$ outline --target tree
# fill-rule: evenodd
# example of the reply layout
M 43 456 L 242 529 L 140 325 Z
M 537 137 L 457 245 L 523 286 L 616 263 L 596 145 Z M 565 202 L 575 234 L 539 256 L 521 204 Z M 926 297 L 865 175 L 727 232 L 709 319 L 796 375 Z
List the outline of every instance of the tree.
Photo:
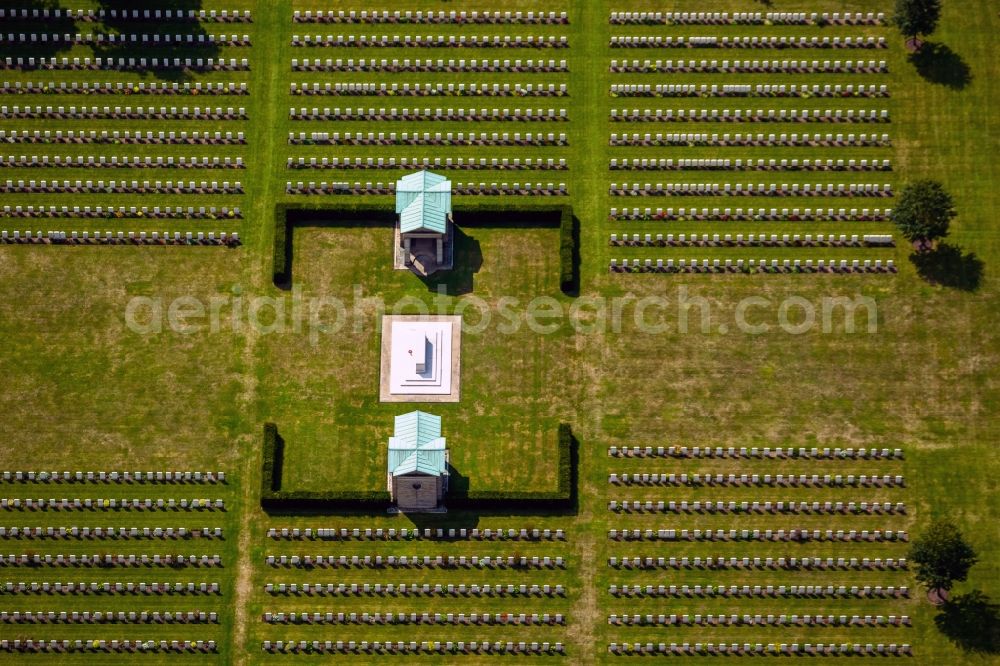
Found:
M 901 194 L 893 211 L 893 220 L 903 236 L 912 242 L 918 243 L 921 250 L 928 249 L 933 241 L 947 236 L 951 219 L 956 216 L 952 197 L 939 182 L 929 180 L 918 180 L 906 186 Z
M 929 526 L 922 535 L 913 542 L 908 557 L 915 566 L 915 578 L 931 590 L 949 590 L 955 581 L 964 581 L 970 568 L 976 563 L 977 557 L 972 547 L 967 543 L 954 525 L 941 521 L 936 521 Z
M 896 0 L 895 8 L 892 20 L 899 29 L 902 35 L 907 38 L 907 45 L 912 44 L 915 49 L 919 49 L 921 45 L 919 36 L 933 33 L 940 18 L 941 10 L 941 0 Z

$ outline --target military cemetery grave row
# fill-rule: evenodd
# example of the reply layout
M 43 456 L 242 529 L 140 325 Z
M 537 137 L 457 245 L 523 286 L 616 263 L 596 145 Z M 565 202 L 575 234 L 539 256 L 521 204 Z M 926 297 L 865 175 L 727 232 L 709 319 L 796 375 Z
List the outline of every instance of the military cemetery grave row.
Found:
M 222 471 L 111 471 L 61 471 L 3 470 L 0 474 L 0 478 L 4 482 L 35 483 L 140 483 L 206 484 L 227 484 L 226 472 Z
M 904 502 L 839 502 L 774 501 L 754 502 L 716 501 L 671 501 L 610 500 L 607 507 L 611 511 L 626 513 L 635 512 L 733 514 L 761 513 L 784 514 L 880 514 L 907 513 Z
M 247 141 L 244 132 L 198 131 L 157 131 L 121 130 L 0 130 L 0 143 L 67 144 L 121 144 L 146 145 L 246 145 Z
M 871 209 L 843 208 L 815 209 L 811 208 L 777 209 L 711 208 L 678 208 L 644 208 L 620 209 L 612 206 L 609 221 L 672 221 L 681 220 L 704 221 L 804 221 L 840 222 L 853 221 L 859 222 L 886 221 L 891 218 L 891 209 Z
M 550 11 L 546 12 L 474 11 L 409 11 L 328 10 L 306 11 L 294 10 L 293 22 L 300 23 L 387 24 L 495 24 L 499 25 L 552 24 L 565 25 L 569 23 L 568 14 L 564 11 L 558 12 Z
M 20 46 L 39 44 L 43 45 L 47 44 L 75 46 L 143 46 L 152 47 L 165 46 L 225 46 L 242 47 L 251 45 L 249 35 L 203 34 L 199 35 L 185 34 L 137 34 L 133 33 L 123 34 L 81 34 L 33 33 L 0 33 L 0 45 L 9 44 Z
M 176 246 L 202 246 L 237 247 L 241 244 L 238 232 L 214 232 L 163 232 L 161 237 L 160 232 L 115 232 L 61 231 L 13 231 L 1 230 L 0 235 L 0 244 L 50 244 L 73 245 L 105 245 L 124 246 L 145 245 Z
M 270 527 L 267 531 L 267 537 L 276 540 L 373 540 L 381 541 L 412 540 L 485 540 L 536 541 L 566 541 L 565 531 L 560 528 L 519 528 L 422 528 L 345 528 L 283 528 Z
M 19 106 L 0 106 L 0 119 L 61 119 L 78 120 L 119 119 L 140 120 L 246 120 L 248 116 L 244 107 L 190 107 L 123 107 L 95 106 L 85 107 Z
M 674 569 L 725 570 L 729 569 L 805 571 L 814 570 L 905 570 L 909 567 L 906 558 L 810 557 L 728 557 L 672 556 L 668 557 L 610 556 L 607 561 L 609 567 L 616 569 Z
M 711 234 L 682 234 L 674 235 L 657 233 L 655 238 L 650 234 L 645 234 L 642 238 L 637 234 L 622 234 L 621 238 L 616 234 L 611 234 L 608 245 L 615 246 L 647 247 L 688 246 L 711 247 L 874 247 L 892 247 L 894 243 L 892 235 L 874 234 L 861 235 L 853 234 L 849 237 L 845 234 L 836 235 L 812 234 L 801 235 L 783 234 L 780 237 L 776 234 L 735 234 Z
M 838 148 L 859 147 L 887 147 L 892 145 L 888 134 L 824 134 L 749 134 L 738 133 L 734 135 L 729 134 L 689 133 L 668 133 L 624 134 L 612 133 L 608 145 L 615 146 L 642 147 L 664 146 L 687 147 L 716 147 L 739 146 L 764 147 L 834 147 Z
M 324 145 L 369 146 L 405 145 L 414 146 L 531 146 L 535 147 L 548 146 L 567 146 L 568 142 L 566 133 L 544 133 L 474 132 L 443 133 L 439 132 L 404 132 L 400 133 L 392 132 L 309 132 L 290 132 L 288 138 L 289 145 Z
M 565 569 L 567 565 L 563 556 L 505 556 L 501 555 L 489 556 L 459 556 L 377 555 L 373 556 L 369 555 L 267 555 L 265 561 L 267 565 L 277 568 L 383 568 L 396 569 L 415 568 L 442 569 Z
M 471 84 L 393 83 L 323 83 L 294 83 L 290 83 L 290 94 L 310 96 L 320 95 L 333 96 L 409 96 L 417 97 L 448 96 L 521 97 L 564 97 L 568 95 L 567 84 L 508 84 Z
M 144 554 L 109 554 L 99 555 L 29 554 L 25 553 L 18 555 L 14 554 L 4 555 L 0 554 L 0 566 L 20 566 L 97 567 L 214 567 L 222 567 L 221 555 L 215 554 L 210 556 L 205 554 L 200 555 Z
M 900 460 L 904 459 L 903 449 L 852 447 L 841 448 L 821 447 L 740 447 L 680 446 L 673 445 L 665 447 L 613 446 L 608 447 L 608 456 L 613 457 L 662 457 L 687 458 L 776 458 L 836 460 L 873 459 Z
M 77 639 L 73 640 L 15 639 L 1 639 L 0 644 L 0 651 L 21 654 L 74 654 L 79 653 L 93 655 L 148 653 L 157 654 L 183 654 L 214 653 L 218 651 L 216 640 L 147 640 L 139 639 L 133 640 Z
M 567 589 L 561 584 L 508 584 L 424 583 L 307 583 L 265 583 L 264 590 L 267 594 L 278 596 L 339 596 L 354 597 L 358 596 L 397 597 L 498 597 L 543 598 L 564 597 Z
M 909 597 L 909 588 L 905 586 L 898 587 L 894 586 L 820 585 L 689 585 L 639 585 L 613 584 L 608 587 L 608 594 L 617 598 L 636 598 L 643 599 L 666 598 L 747 598 L 858 599 L 904 599 Z
M 698 60 L 622 60 L 612 59 L 609 69 L 611 73 L 671 74 L 684 73 L 764 74 L 793 74 L 797 75 L 814 74 L 888 74 L 888 61 L 864 60 L 770 60 Z
M 743 37 L 694 36 L 690 37 L 678 36 L 613 36 L 610 41 L 610 48 L 710 48 L 733 49 L 884 49 L 888 47 L 885 37 L 810 37 L 747 36 Z
M 48 206 L 20 205 L 14 206 L 4 205 L 0 211 L 0 217 L 18 218 L 111 219 L 241 219 L 243 214 L 239 207 L 206 207 L 156 206 L 152 207 L 122 206 Z M 234 231 L 233 236 L 239 238 Z
M 0 89 L 0 94 L 22 95 L 39 94 L 49 95 L 56 94 L 91 95 L 205 95 L 214 96 L 223 95 L 250 95 L 247 82 L 195 82 L 173 83 L 159 82 L 119 82 L 39 81 L 4 81 Z
M 718 643 L 669 643 L 625 643 L 611 643 L 608 647 L 608 652 L 614 655 L 658 655 L 662 656 L 679 655 L 693 656 L 700 655 L 734 655 L 769 656 L 776 657 L 800 655 L 807 656 L 862 656 L 879 657 L 912 655 L 910 644 L 866 644 L 782 643 L 778 644 L 748 643 Z
M 87 526 L 81 527 L 75 526 L 0 526 L 0 539 L 35 540 L 112 540 L 138 540 L 195 539 L 218 540 L 224 539 L 222 527 L 204 527 L 198 528 L 176 527 L 115 527 Z
M 395 641 L 336 641 L 276 641 L 264 640 L 261 648 L 266 652 L 320 654 L 417 655 L 437 654 L 534 655 L 549 655 L 566 653 L 562 643 L 537 642 L 465 641 Z
M 909 616 L 900 616 L 816 615 L 765 615 L 689 615 L 685 614 L 657 615 L 620 615 L 613 614 L 608 617 L 608 624 L 616 625 L 663 626 L 776 626 L 835 627 L 839 626 L 860 627 L 895 627 L 912 626 Z
M 0 611 L 0 623 L 9 624 L 46 624 L 50 625 L 93 624 L 215 624 L 219 622 L 218 612 L 190 611 L 37 611 Z
M 219 157 L 149 156 L 141 157 L 93 155 L 62 156 L 36 155 L 0 155 L 0 168 L 67 168 L 106 169 L 129 168 L 164 169 L 246 169 L 242 157 Z
M 51 71 L 90 71 L 151 72 L 180 70 L 199 73 L 216 72 L 246 72 L 250 70 L 250 61 L 246 58 L 224 58 L 110 57 L 49 57 L 5 57 L 0 66 L 1 70 L 28 71 L 46 70 Z
M 295 72 L 332 72 L 413 73 L 567 73 L 569 70 L 567 60 L 503 59 L 486 60 L 444 59 L 359 59 L 304 59 L 292 58 L 291 63 L 291 70 Z
M 886 98 L 890 95 L 887 85 L 846 84 L 800 84 L 672 84 L 611 84 L 610 89 L 612 97 L 700 97 L 753 97 L 776 98 Z
M 83 9 L 43 8 L 41 9 L 0 9 L 0 19 L 30 19 L 34 20 L 67 18 L 83 22 L 99 22 L 109 19 L 133 21 L 186 21 L 193 20 L 212 23 L 252 23 L 250 10 L 246 10 L 144 9 Z
M 630 24 L 655 25 L 794 25 L 817 26 L 860 25 L 877 26 L 886 25 L 887 19 L 885 12 L 872 13 L 827 12 L 675 12 L 621 11 L 611 11 L 609 21 L 611 25 Z
M 453 184 L 453 193 L 463 195 L 490 196 L 513 195 L 536 196 L 568 196 L 566 183 L 512 183 L 457 183 Z M 286 181 L 285 193 L 313 195 L 323 194 L 356 195 L 392 195 L 395 191 L 393 183 L 376 183 L 320 182 Z M 4 187 L 0 185 L 0 193 Z
M 475 613 L 434 613 L 424 612 L 420 613 L 340 612 L 264 612 L 263 621 L 269 624 L 303 624 L 308 625 L 341 624 L 398 625 L 477 625 L 481 626 L 500 625 L 507 626 L 566 625 L 566 617 L 560 613 Z

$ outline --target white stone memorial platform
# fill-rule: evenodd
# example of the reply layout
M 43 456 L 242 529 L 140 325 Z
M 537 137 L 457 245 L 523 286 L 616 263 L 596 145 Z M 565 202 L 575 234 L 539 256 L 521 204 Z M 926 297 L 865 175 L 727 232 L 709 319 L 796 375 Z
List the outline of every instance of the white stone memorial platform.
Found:
M 382 335 L 380 389 L 380 401 L 385 402 L 459 402 L 461 316 L 387 315 L 382 317 Z

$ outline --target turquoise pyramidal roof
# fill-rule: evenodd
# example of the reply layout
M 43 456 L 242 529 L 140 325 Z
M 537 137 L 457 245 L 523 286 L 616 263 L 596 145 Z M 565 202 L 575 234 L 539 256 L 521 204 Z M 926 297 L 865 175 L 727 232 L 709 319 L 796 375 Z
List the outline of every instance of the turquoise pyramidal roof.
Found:
M 441 420 L 439 416 L 419 411 L 415 411 L 395 417 L 395 435 L 389 439 L 388 471 L 394 476 L 418 472 L 430 475 L 438 475 L 446 473 L 446 440 L 441 435 Z
M 444 176 L 427 171 L 419 171 L 400 178 L 396 184 L 396 213 L 400 215 L 401 233 L 426 231 L 443 234 L 447 232 L 447 217 L 452 213 L 451 198 L 451 181 Z

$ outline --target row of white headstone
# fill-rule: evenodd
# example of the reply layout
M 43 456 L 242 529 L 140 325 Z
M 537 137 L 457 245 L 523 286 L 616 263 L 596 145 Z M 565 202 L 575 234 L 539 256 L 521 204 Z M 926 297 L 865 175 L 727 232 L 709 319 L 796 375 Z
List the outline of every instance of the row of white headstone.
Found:
M 784 485 L 796 487 L 905 487 L 904 475 L 858 474 L 789 474 L 731 473 L 727 474 L 717 473 L 609 473 L 608 482 L 612 484 L 633 485 L 695 485 L 708 484 L 738 486 Z
M 874 570 L 886 569 L 891 570 L 904 570 L 908 568 L 907 558 L 888 558 L 800 557 L 777 557 L 699 557 L 677 556 L 652 558 L 648 557 L 609 557 L 608 567 L 639 567 L 714 569 L 756 569 L 775 570 L 779 569 L 792 570 L 810 569 L 831 570 L 853 570 L 857 569 Z
M 454 183 L 452 190 L 456 194 L 485 196 L 510 195 L 567 196 L 568 192 L 565 183 L 554 184 L 555 183 L 515 183 L 511 186 L 507 183 L 467 183 Z M 385 184 L 368 182 L 363 185 L 359 182 L 352 183 L 342 182 L 299 182 L 286 181 L 286 194 L 392 194 L 396 191 L 394 183 Z
M 617 183 L 612 183 L 608 192 L 613 196 L 713 196 L 792 197 L 894 197 L 891 183 L 880 184 L 874 183 L 757 183 L 686 183 L 622 183 L 620 187 Z
M 496 73 L 538 72 L 547 73 L 564 73 L 569 71 L 567 60 L 534 60 L 484 59 L 480 60 L 450 59 L 414 59 L 334 59 L 302 59 L 292 58 L 291 69 L 295 71 L 375 72 Z
M 46 231 L 26 232 L 1 230 L 0 235 L 0 244 L 49 244 L 88 245 L 94 244 L 117 245 L 201 245 L 235 247 L 241 244 L 238 232 L 182 232 L 163 232 L 161 237 L 160 232 L 130 231 L 106 232 L 73 231 L 69 232 L 52 230 Z
M 911 626 L 910 616 L 856 615 L 790 615 L 782 614 L 752 615 L 672 614 L 666 615 L 612 614 L 608 616 L 608 625 L 643 626 L 679 625 L 688 626 L 823 626 L 827 627 L 844 626 L 880 627 L 895 626 Z
M 562 97 L 568 94 L 567 84 L 537 84 L 506 83 L 502 84 L 452 83 L 445 84 L 417 83 L 311 83 L 294 83 L 290 83 L 290 94 L 295 95 L 373 96 L 445 96 L 536 97 Z
M 223 538 L 223 529 L 219 527 L 190 528 L 182 527 L 116 527 L 40 526 L 0 526 L 0 538 L 77 539 L 187 539 L 194 538 L 217 539 Z
M 0 501 L 0 509 L 17 510 L 134 510 L 182 510 L 225 511 L 225 503 L 223 499 L 187 498 L 176 499 L 172 498 L 82 498 L 10 498 L 2 497 Z
M 323 654 L 328 653 L 343 653 L 436 654 L 508 654 L 531 655 L 565 654 L 563 643 L 535 642 L 467 641 L 411 641 L 407 642 L 375 641 L 305 641 L 276 641 L 264 640 L 262 644 L 262 650 L 271 653 L 292 653 L 303 652 Z
M 288 143 L 292 145 L 454 145 L 471 146 L 475 145 L 504 146 L 568 146 L 567 134 L 563 133 L 537 133 L 479 132 L 435 133 L 425 132 L 376 132 L 344 132 L 289 132 Z
M 418 47 L 435 48 L 569 48 L 568 37 L 533 35 L 521 36 L 501 35 L 458 35 L 380 35 L 360 36 L 339 34 L 337 35 L 293 35 L 291 41 L 292 47 L 337 47 L 360 48 L 368 47 L 383 48 L 399 47 L 410 48 Z
M 687 72 L 740 73 L 830 73 L 855 74 L 888 73 L 888 65 L 886 60 L 853 61 L 809 60 L 699 60 L 676 60 L 644 60 L 616 60 L 612 59 L 609 70 L 613 73 L 664 73 Z
M 841 530 L 778 529 L 756 529 L 734 530 L 666 529 L 657 531 L 656 541 L 745 542 L 752 541 L 795 542 L 885 542 L 908 541 L 908 535 L 906 531 L 884 530 Z
M 802 160 L 794 159 L 766 159 L 697 158 L 666 159 L 628 158 L 620 159 L 612 158 L 609 165 L 610 170 L 711 170 L 734 171 L 892 171 L 891 161 L 887 159 L 880 160 L 806 159 Z
M 654 36 L 612 35 L 608 46 L 612 48 L 717 48 L 808 49 L 883 49 L 888 47 L 885 37 L 830 37 L 742 36 Z
M 272 528 L 267 531 L 268 538 L 287 540 L 409 540 L 413 539 L 440 540 L 509 540 L 513 541 L 566 540 L 565 531 L 561 528 L 449 528 L 319 528 Z
M 188 95 L 192 94 L 203 95 L 249 95 L 247 82 L 195 82 L 173 83 L 159 82 L 82 82 L 74 81 L 48 82 L 16 81 L 12 82 L 4 81 L 0 90 L 0 94 L 123 94 Z
M 27 181 L 21 180 L 15 181 L 7 179 L 0 187 L 0 193 L 110 193 L 156 193 L 169 194 L 173 193 L 194 194 L 242 194 L 244 190 L 240 181 L 231 182 L 203 181 L 197 183 L 193 181 L 141 181 L 109 181 L 55 180 Z
M 102 567 L 110 566 L 143 567 L 155 566 L 162 567 L 214 567 L 222 566 L 221 556 L 217 554 L 186 555 L 178 554 L 113 554 L 94 555 L 82 554 L 48 554 L 42 555 L 36 553 L 17 555 L 13 554 L 5 555 L 0 554 L 0 566 L 21 566 Z
M 446 624 L 451 625 L 461 624 L 476 625 L 566 625 L 566 616 L 561 613 L 517 613 L 513 612 L 481 613 L 474 612 L 468 613 L 388 612 L 384 613 L 328 612 L 264 612 L 263 620 L 270 624 L 305 624 L 312 625 L 335 624 L 434 625 Z
M 81 9 L 44 8 L 40 9 L 0 9 L 0 18 L 25 19 L 67 18 L 87 22 L 101 20 L 107 18 L 137 21 L 142 20 L 196 20 L 210 22 L 250 22 L 251 18 L 250 10 L 242 10 L 148 9 Z
M 635 457 L 720 458 L 796 458 L 820 460 L 889 459 L 902 460 L 904 456 L 903 449 L 855 447 L 838 448 L 822 447 L 742 447 L 673 446 L 641 447 L 637 446 L 627 447 L 609 446 L 608 455 L 614 457 Z
M 0 143 L 60 143 L 83 144 L 95 143 L 108 144 L 174 144 L 243 145 L 247 143 L 244 132 L 220 131 L 185 131 L 99 130 L 0 130 Z
M 214 611 L 92 611 L 0 611 L 0 623 L 19 624 L 193 624 L 218 623 L 218 613 Z
M 191 169 L 244 169 L 245 165 L 242 157 L 210 157 L 138 156 L 109 156 L 79 155 L 75 156 L 47 155 L 0 155 L 0 167 L 14 168 L 19 167 L 36 167 L 43 168 L 52 167 L 75 168 L 168 168 Z
M 404 157 L 354 158 L 322 158 L 288 157 L 286 163 L 286 168 L 291 169 L 397 169 L 414 170 L 431 168 L 442 169 L 475 170 L 489 169 L 510 170 L 568 170 L 566 159 L 538 158 L 515 159 L 501 158 L 456 158 L 408 158 Z M 4 165 L 2 156 L 0 158 L 0 166 Z
M 755 25 L 764 24 L 787 25 L 811 25 L 831 23 L 839 25 L 884 25 L 887 19 L 884 12 L 846 13 L 765 12 L 678 12 L 614 11 L 610 13 L 609 24 L 648 24 L 652 25 L 687 24 L 705 24 L 718 25 L 741 24 Z
M 608 501 L 608 511 L 629 513 L 633 512 L 686 513 L 735 514 L 761 513 L 782 514 L 884 514 L 906 514 L 906 507 L 904 502 L 830 501 L 823 502 L 813 501 L 725 501 L 649 500 L 613 500 Z
M 160 107 L 82 106 L 57 107 L 49 106 L 17 106 L 9 107 L 0 105 L 0 118 L 9 119 L 17 118 L 24 119 L 68 118 L 79 119 L 160 119 L 191 120 L 244 120 L 248 118 L 245 107 L 203 107 Z
M 781 247 L 785 246 L 846 247 L 865 247 L 869 246 L 890 247 L 895 244 L 891 235 L 869 234 L 862 235 L 854 234 L 849 237 L 845 234 L 836 235 L 832 234 L 803 235 L 797 234 L 750 234 L 745 236 L 741 234 L 680 234 L 675 238 L 674 234 L 657 233 L 654 239 L 653 234 L 645 234 L 641 237 L 637 234 L 622 234 L 621 238 L 616 234 L 610 234 L 609 246 L 648 246 L 653 247 L 676 246 L 762 246 Z
M 121 45 L 172 46 L 176 45 L 193 46 L 251 46 L 249 35 L 199 34 L 186 33 L 182 34 L 164 34 L 110 33 L 106 34 L 78 33 L 36 33 L 0 33 L 0 44 L 27 46 L 39 44 L 52 44 L 114 46 Z
M 542 597 L 565 596 L 565 587 L 561 584 L 473 584 L 437 583 L 433 584 L 403 583 L 372 584 L 364 583 L 265 583 L 264 592 L 273 595 L 342 596 L 390 596 L 403 595 L 433 597 L 465 597 L 469 595 L 480 597 Z
M 890 122 L 889 110 L 884 109 L 880 110 L 852 109 L 734 109 L 655 109 L 624 108 L 610 110 L 610 118 L 612 122 L 649 122 L 653 121 L 666 122 L 736 122 L 863 123 L 883 123 Z
M 329 11 L 294 10 L 293 21 L 299 23 L 373 23 L 396 23 L 433 24 L 438 23 L 537 24 L 569 24 L 568 13 L 563 11 L 536 12 L 467 11 L 388 11 L 347 10 Z
M 896 273 L 897 269 L 892 259 L 884 260 L 839 260 L 786 259 L 756 260 L 732 259 L 692 260 L 658 259 L 654 260 L 624 259 L 619 263 L 615 258 L 610 260 L 609 271 L 621 273 L 705 273 L 716 274 L 725 273 L 770 274 L 846 273 L 851 274 Z
M 899 656 L 912 654 L 910 644 L 866 644 L 780 643 L 776 644 L 724 643 L 682 643 L 637 643 L 624 642 L 620 644 L 613 642 L 608 645 L 608 652 L 615 655 L 648 654 L 675 654 L 696 655 L 700 654 L 759 655 L 790 655 L 803 654 L 813 656 L 885 656 L 890 655 Z
M 143 595 L 171 595 L 175 594 L 192 595 L 221 595 L 221 585 L 216 582 L 173 582 L 113 582 L 47 582 L 13 582 L 7 581 L 0 590 L 2 594 L 120 594 Z
M 748 133 L 725 134 L 707 133 L 631 133 L 611 133 L 609 143 L 613 146 L 659 146 L 663 145 L 678 146 L 698 145 L 713 146 L 812 146 L 837 147 L 886 147 L 891 145 L 889 134 L 832 134 L 784 133 L 780 134 Z
M 250 71 L 249 58 L 172 58 L 98 57 L 94 58 L 86 57 L 14 57 L 8 56 L 3 59 L 1 69 L 26 70 L 68 70 L 75 71 L 86 70 L 90 71 L 107 70 L 127 71 L 138 70 L 168 70 L 183 69 L 195 71 Z
M 640 84 L 611 84 L 610 89 L 612 97 L 790 97 L 890 97 L 887 84 L 876 85 L 854 84 L 841 85 L 819 84 Z
M 442 567 L 455 568 L 540 568 L 544 569 L 565 568 L 566 564 L 563 556 L 457 556 L 449 555 L 445 556 L 367 555 L 266 555 L 265 564 L 273 567 L 320 568 L 356 567 L 377 568 L 389 567 L 394 568 L 438 568 Z
M 892 209 L 848 209 L 796 208 L 792 209 L 714 208 L 678 208 L 645 208 L 619 209 L 612 206 L 609 216 L 609 220 L 667 221 L 692 218 L 702 220 L 743 221 L 883 221 L 891 218 Z
M 507 108 L 479 109 L 473 108 L 399 109 L 393 108 L 332 108 L 327 107 L 320 109 L 315 107 L 309 108 L 289 108 L 289 118 L 295 120 L 324 120 L 435 121 L 510 121 L 541 122 L 568 121 L 568 110 L 564 108 L 511 109 Z
M 218 652 L 216 640 L 150 640 L 138 639 L 134 640 L 76 639 L 49 640 L 41 639 L 1 639 L 0 650 L 17 653 L 133 653 L 137 652 L 170 653 L 186 652 L 213 653 Z
M 95 482 L 134 483 L 185 483 L 206 484 L 226 483 L 226 473 L 222 471 L 76 471 L 61 471 L 3 470 L 0 474 L 0 478 L 5 482 L 70 483 Z
M 909 588 L 905 586 L 886 586 L 804 585 L 717 585 L 628 585 L 612 584 L 607 588 L 610 595 L 617 597 L 720 597 L 821 598 L 909 598 Z

